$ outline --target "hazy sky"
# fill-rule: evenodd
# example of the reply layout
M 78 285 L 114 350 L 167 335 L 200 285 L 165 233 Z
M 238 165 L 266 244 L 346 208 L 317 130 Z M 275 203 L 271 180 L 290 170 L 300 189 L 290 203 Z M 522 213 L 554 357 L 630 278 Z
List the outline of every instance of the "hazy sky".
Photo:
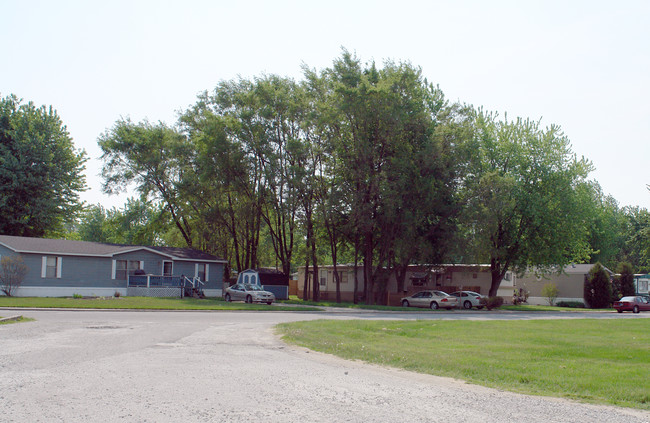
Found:
M 364 61 L 392 59 L 419 65 L 430 82 L 438 84 L 448 98 L 514 116 L 542 119 L 543 125 L 559 124 L 571 140 L 574 152 L 591 160 L 596 169 L 590 176 L 623 205 L 650 206 L 650 116 L 650 1 L 351 1 L 175 1 L 24 1 L 0 0 L 0 96 L 15 94 L 26 101 L 53 106 L 67 126 L 76 146 L 85 149 L 91 159 L 87 164 L 87 180 L 91 189 L 81 196 L 88 202 L 120 207 L 125 197 L 101 195 L 101 152 L 96 139 L 121 116 L 173 124 L 179 111 L 194 103 L 199 92 L 213 89 L 219 81 L 268 73 L 302 79 L 301 64 L 320 69 L 329 66 L 345 46 Z

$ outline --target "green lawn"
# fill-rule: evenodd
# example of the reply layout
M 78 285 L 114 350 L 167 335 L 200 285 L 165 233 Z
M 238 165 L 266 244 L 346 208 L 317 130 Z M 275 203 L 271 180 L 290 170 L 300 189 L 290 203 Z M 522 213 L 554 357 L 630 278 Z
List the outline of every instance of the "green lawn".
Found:
M 103 297 L 87 299 L 83 298 L 26 297 L 4 297 L 0 298 L 0 307 L 60 308 L 116 309 L 143 309 L 166 310 L 249 310 L 272 311 L 319 311 L 320 309 L 313 307 L 302 307 L 275 305 L 271 306 L 263 304 L 228 303 L 220 298 L 208 298 L 204 299 L 186 298 L 130 297 Z
M 561 397 L 589 402 L 646 409 L 650 409 L 650 319 L 627 319 L 579 320 L 485 321 L 318 321 L 281 324 L 277 327 L 285 340 L 314 350 L 334 354 L 347 359 L 358 359 L 378 364 L 419 372 L 462 379 L 475 384 L 529 394 Z

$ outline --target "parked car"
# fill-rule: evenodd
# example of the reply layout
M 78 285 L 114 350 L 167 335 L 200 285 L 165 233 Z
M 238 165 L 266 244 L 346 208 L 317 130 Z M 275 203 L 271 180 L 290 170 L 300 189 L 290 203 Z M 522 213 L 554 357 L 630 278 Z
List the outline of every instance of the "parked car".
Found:
M 465 309 L 470 309 L 473 307 L 480 309 L 484 308 L 484 304 L 481 304 L 481 299 L 485 297 L 480 294 L 473 291 L 457 291 L 450 294 L 451 295 L 461 299 L 460 300 L 462 305 Z
M 445 292 L 434 290 L 427 290 L 418 292 L 410 296 L 401 299 L 401 303 L 403 307 L 424 307 L 434 309 L 442 308 L 451 309 L 457 306 L 458 302 L 458 298 L 451 296 Z
M 263 303 L 272 304 L 275 300 L 275 296 L 273 293 L 263 290 L 259 285 L 239 283 L 226 288 L 224 297 L 227 302 L 234 301 L 244 301 L 247 303 Z
M 638 313 L 641 311 L 650 311 L 650 302 L 647 297 L 639 296 L 629 296 L 621 298 L 619 301 L 614 302 L 613 306 L 620 314 L 624 311 L 633 311 L 634 313 Z

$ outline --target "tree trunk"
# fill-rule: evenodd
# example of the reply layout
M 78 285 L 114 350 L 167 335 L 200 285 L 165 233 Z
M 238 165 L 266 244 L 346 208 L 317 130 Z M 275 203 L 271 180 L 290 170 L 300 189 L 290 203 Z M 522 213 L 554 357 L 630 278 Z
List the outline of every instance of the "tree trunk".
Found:
M 405 289 L 405 278 L 407 273 L 408 265 L 398 265 L 396 266 L 395 267 L 395 272 L 397 287 L 396 292 L 398 293 L 402 293 Z
M 501 282 L 507 270 L 507 266 L 505 266 L 500 263 L 493 257 L 490 264 L 491 280 L 491 284 L 489 292 L 489 297 L 493 297 L 497 295 L 497 292 Z
M 358 304 L 358 252 L 357 245 L 355 245 L 355 258 L 353 270 L 354 274 L 354 281 L 353 298 L 353 302 L 354 304 Z
M 371 234 L 367 234 L 365 238 L 364 249 L 364 288 L 365 304 L 372 304 L 372 298 L 374 294 L 373 271 L 373 250 L 372 246 L 373 242 Z
M 304 281 L 303 290 L 303 300 L 305 301 L 309 299 L 309 263 L 310 265 L 309 255 L 307 255 L 305 267 Z
M 314 270 L 313 287 L 313 300 L 317 302 L 320 300 L 319 290 L 320 286 L 319 274 L 317 258 L 316 251 L 316 245 L 314 237 L 312 235 L 311 244 L 312 248 L 311 253 L 311 258 L 313 265 Z

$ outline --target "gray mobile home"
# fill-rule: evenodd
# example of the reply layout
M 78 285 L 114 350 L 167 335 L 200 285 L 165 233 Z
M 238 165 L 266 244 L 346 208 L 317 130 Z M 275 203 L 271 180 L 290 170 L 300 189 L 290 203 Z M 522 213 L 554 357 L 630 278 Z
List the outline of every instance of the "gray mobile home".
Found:
M 0 257 L 20 255 L 28 268 L 28 272 L 21 286 L 16 292 L 16 296 L 37 296 L 46 297 L 71 296 L 75 294 L 87 296 L 111 296 L 118 292 L 122 295 L 129 295 L 128 287 L 130 278 L 137 273 L 152 276 L 157 282 L 163 277 L 183 276 L 194 283 L 199 284 L 206 296 L 221 296 L 225 260 L 197 250 L 185 248 L 121 245 L 105 243 L 23 237 L 0 235 Z M 143 286 L 148 287 L 151 277 L 145 277 Z

